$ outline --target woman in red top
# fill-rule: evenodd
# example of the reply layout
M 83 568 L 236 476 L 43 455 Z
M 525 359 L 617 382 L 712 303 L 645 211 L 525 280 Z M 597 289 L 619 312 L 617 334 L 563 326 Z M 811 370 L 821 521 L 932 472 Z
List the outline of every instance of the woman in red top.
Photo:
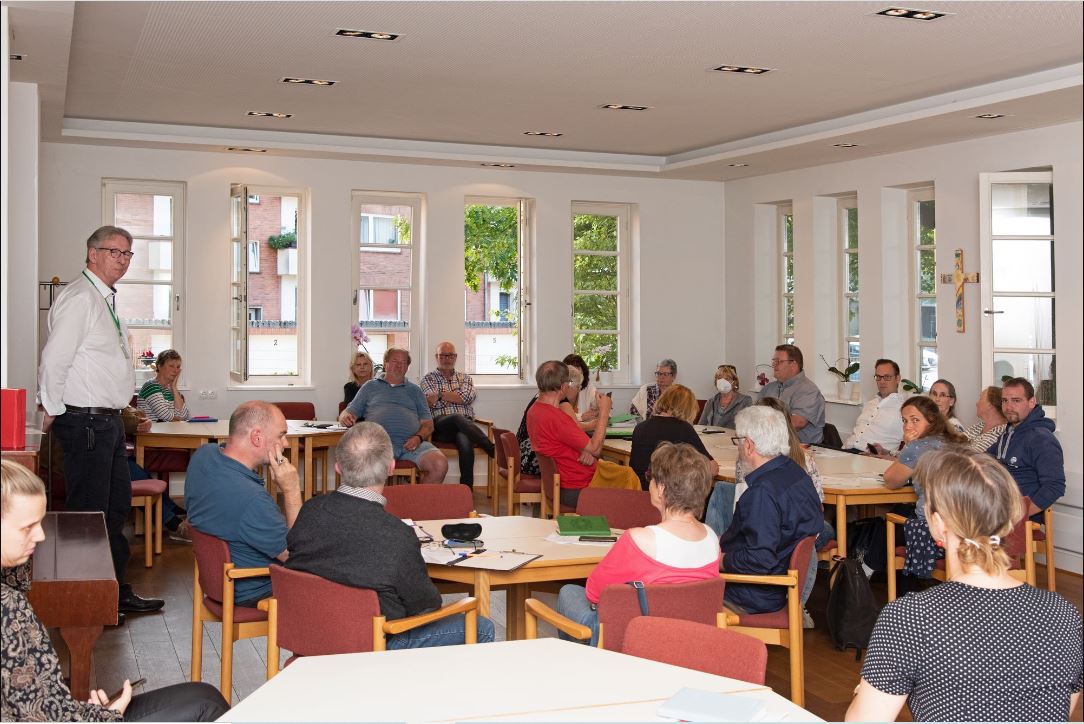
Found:
M 592 629 L 591 646 L 597 645 L 598 633 L 597 603 L 602 590 L 609 585 L 623 585 L 631 581 L 641 581 L 647 584 L 681 583 L 709 579 L 719 575 L 720 550 L 718 537 L 712 530 L 699 521 L 712 480 L 707 460 L 690 445 L 662 442 L 652 454 L 648 476 L 652 504 L 661 512 L 661 524 L 626 531 L 587 579 L 586 587 L 571 584 L 561 587 L 557 605 L 558 613 Z

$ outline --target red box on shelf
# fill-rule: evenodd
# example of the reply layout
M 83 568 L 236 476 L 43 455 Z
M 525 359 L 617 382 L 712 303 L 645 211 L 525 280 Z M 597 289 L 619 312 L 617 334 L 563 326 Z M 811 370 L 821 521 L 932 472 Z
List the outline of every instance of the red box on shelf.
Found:
M 9 449 L 25 448 L 26 436 L 26 389 L 1 388 L 0 393 L 0 447 Z

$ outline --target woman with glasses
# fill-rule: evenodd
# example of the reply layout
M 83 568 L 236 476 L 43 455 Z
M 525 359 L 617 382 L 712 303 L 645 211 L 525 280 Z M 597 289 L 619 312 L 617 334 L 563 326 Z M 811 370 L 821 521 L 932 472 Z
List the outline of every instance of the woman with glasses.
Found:
M 941 413 L 957 432 L 963 432 L 964 426 L 956 417 L 955 405 L 957 400 L 956 390 L 952 383 L 944 379 L 939 379 L 931 385 L 929 396 L 936 404 Z
M 1002 543 L 1022 516 L 1020 491 L 1007 471 L 990 456 L 959 450 L 942 450 L 925 455 L 915 473 L 925 491 L 924 518 L 945 552 L 947 581 L 930 589 L 891 601 L 881 612 L 870 639 L 854 700 L 846 714 L 845 721 L 894 721 L 906 702 L 915 721 L 1066 721 L 1079 704 L 1082 687 L 1081 619 L 1076 607 L 1056 593 L 1031 587 L 1009 575 L 1010 561 Z
M 662 360 L 657 364 L 655 372 L 655 384 L 644 384 L 633 398 L 630 408 L 630 413 L 644 419 L 650 418 L 654 413 L 654 406 L 662 394 L 675 382 L 677 373 L 677 363 L 673 360 L 668 358 Z
M 353 401 L 361 387 L 373 377 L 374 367 L 372 359 L 366 352 L 359 351 L 352 354 L 348 370 L 350 374 L 350 380 L 344 384 L 344 403 L 348 404 Z
M 718 391 L 706 404 L 699 418 L 699 424 L 734 429 L 734 417 L 739 411 L 752 404 L 752 398 L 739 392 L 739 383 L 735 366 L 727 364 L 718 366 L 714 376 L 714 383 Z
M 898 490 L 910 482 L 914 485 L 917 500 L 914 513 L 909 516 L 904 526 L 906 553 L 900 590 L 908 590 L 908 581 L 916 578 L 929 579 L 942 553 L 931 536 L 924 510 L 926 494 L 921 481 L 913 477 L 915 469 L 923 455 L 949 444 L 964 445 L 968 442 L 966 437 L 952 426 L 936 404 L 929 398 L 919 396 L 911 398 L 901 407 L 904 446 L 897 460 L 883 474 L 885 487 Z

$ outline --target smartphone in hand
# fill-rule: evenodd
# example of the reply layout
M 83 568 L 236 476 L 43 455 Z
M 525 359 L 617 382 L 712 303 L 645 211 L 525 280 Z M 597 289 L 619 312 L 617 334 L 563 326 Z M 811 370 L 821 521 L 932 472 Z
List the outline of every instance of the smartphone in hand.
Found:
M 120 698 L 124 691 L 123 685 L 121 688 L 109 696 L 105 706 L 107 708 L 113 704 Z M 146 683 L 146 677 L 142 677 L 130 683 L 133 690 L 137 687 Z

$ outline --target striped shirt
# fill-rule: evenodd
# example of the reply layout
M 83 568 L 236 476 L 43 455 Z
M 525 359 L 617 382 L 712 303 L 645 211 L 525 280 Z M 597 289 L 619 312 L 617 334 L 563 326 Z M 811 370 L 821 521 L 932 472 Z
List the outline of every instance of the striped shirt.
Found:
M 171 389 L 160 384 L 153 379 L 146 382 L 138 392 L 138 408 L 145 413 L 151 421 L 161 421 L 187 420 L 192 416 L 186 403 L 178 410 L 175 406 L 175 400 Z

